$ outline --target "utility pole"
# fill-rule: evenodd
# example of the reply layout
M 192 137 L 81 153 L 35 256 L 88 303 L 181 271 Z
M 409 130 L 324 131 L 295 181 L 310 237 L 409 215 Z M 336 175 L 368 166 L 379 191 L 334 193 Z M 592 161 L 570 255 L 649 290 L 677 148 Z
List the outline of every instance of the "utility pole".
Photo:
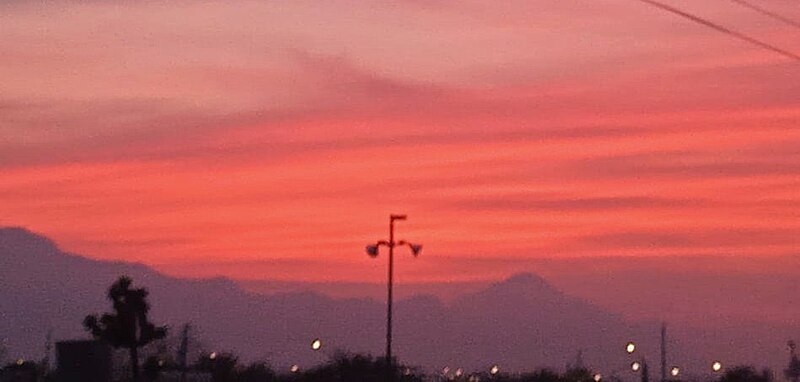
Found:
M 667 352 L 666 347 L 666 339 L 667 333 L 666 324 L 664 321 L 661 328 L 661 382 L 666 382 L 667 378 L 666 353 Z
M 581 370 L 585 368 L 585 366 L 583 358 L 583 353 L 581 348 L 577 352 L 575 360 L 575 365 L 574 363 L 573 369 Z
M 422 245 L 418 244 L 414 244 L 401 240 L 396 242 L 394 232 L 395 221 L 403 221 L 407 219 L 407 215 L 399 215 L 391 214 L 389 221 L 389 241 L 382 240 L 373 245 L 369 245 L 365 248 L 369 256 L 374 257 L 378 257 L 378 251 L 380 246 L 386 246 L 389 250 L 389 254 L 387 296 L 387 313 L 386 336 L 386 347 L 385 358 L 387 369 L 387 373 L 389 373 L 389 381 L 393 380 L 394 376 L 393 372 L 392 343 L 392 322 L 393 290 L 393 269 L 394 247 L 406 245 L 409 246 L 414 256 L 418 256 L 422 249 Z
M 789 348 L 790 352 L 790 361 L 788 367 L 784 370 L 784 374 L 790 382 L 798 382 L 800 379 L 800 360 L 796 352 L 796 344 L 793 340 L 789 340 L 787 344 Z
M 52 351 L 52 336 L 53 330 L 49 329 L 46 336 L 45 349 L 44 356 L 42 360 L 42 374 L 46 374 L 50 372 L 50 358 Z
M 190 324 L 186 323 L 184 326 L 182 331 L 181 344 L 179 350 L 179 359 L 181 370 L 181 382 L 186 382 L 187 378 L 187 360 L 188 348 L 189 336 Z

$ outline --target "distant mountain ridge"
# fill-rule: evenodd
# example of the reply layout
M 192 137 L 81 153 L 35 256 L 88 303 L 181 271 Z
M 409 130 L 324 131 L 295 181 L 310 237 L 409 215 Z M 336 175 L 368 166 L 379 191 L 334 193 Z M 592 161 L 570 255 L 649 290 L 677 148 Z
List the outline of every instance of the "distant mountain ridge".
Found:
M 381 301 L 361 298 L 336 299 L 309 292 L 286 293 L 267 296 L 246 292 L 233 281 L 224 278 L 195 280 L 168 277 L 140 264 L 98 261 L 62 252 L 52 241 L 21 228 L 1 228 L 0 237 L 0 337 L 5 338 L 11 357 L 42 358 L 46 331 L 53 330 L 54 339 L 86 338 L 80 324 L 85 314 L 106 311 L 109 307 L 105 297 L 107 287 L 120 275 L 131 275 L 136 285 L 147 287 L 151 294 L 152 313 L 154 322 L 169 324 L 175 333 L 183 323 L 191 322 L 207 350 L 229 350 L 241 355 L 243 359 L 266 359 L 278 367 L 294 364 L 311 365 L 322 361 L 336 350 L 382 354 L 384 347 L 385 304 Z M 519 274 L 474 293 L 468 293 L 447 304 L 432 296 L 416 296 L 396 302 L 395 337 L 396 354 L 401 360 L 433 370 L 449 365 L 481 370 L 493 363 L 502 364 L 506 370 L 523 370 L 541 366 L 560 368 L 573 361 L 577 351 L 581 350 L 586 364 L 600 369 L 626 365 L 629 360 L 617 347 L 634 337 L 649 354 L 655 354 L 658 323 L 629 323 L 618 314 L 606 311 L 580 299 L 565 295 L 538 275 Z M 697 353 L 697 334 L 683 329 L 682 336 L 695 338 L 691 345 L 674 352 L 673 362 L 702 365 L 706 357 Z M 309 347 L 310 340 L 318 337 L 325 342 L 324 352 L 312 352 Z

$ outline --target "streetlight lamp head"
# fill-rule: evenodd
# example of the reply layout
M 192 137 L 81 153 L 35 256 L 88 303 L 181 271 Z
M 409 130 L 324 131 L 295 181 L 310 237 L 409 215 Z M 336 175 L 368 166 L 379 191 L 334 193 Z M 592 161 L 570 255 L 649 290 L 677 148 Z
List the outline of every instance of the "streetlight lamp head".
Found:
M 677 377 L 680 373 L 680 371 L 679 367 L 672 367 L 670 373 L 673 377 Z
M 314 339 L 311 344 L 312 351 L 313 350 L 318 350 L 322 347 L 322 343 L 320 339 Z
M 493 375 L 497 375 L 499 373 L 499 369 L 500 370 L 498 365 L 493 365 L 490 370 L 490 374 Z
M 633 354 L 636 349 L 636 347 L 634 343 L 632 342 L 628 342 L 626 345 L 626 352 L 629 354 Z
M 407 219 L 407 215 L 402 215 L 392 214 L 391 216 L 390 214 L 390 219 L 393 220 L 405 220 Z
M 631 364 L 631 370 L 635 372 L 640 370 L 641 368 L 641 363 L 637 361 Z
M 721 362 L 717 361 L 714 361 L 712 365 L 712 371 L 717 372 L 721 371 L 722 370 L 722 366 Z
M 291 373 L 295 373 L 299 372 L 300 369 L 298 365 L 295 364 L 290 367 L 290 371 Z
M 600 382 L 602 379 L 602 375 L 598 373 L 597 373 L 593 375 L 593 380 L 596 382 Z
M 366 247 L 366 251 L 369 256 L 374 258 L 378 256 L 378 246 L 376 245 L 367 245 Z
M 422 245 L 420 244 L 409 244 L 410 247 L 414 256 L 416 257 L 417 256 L 421 253 L 422 249 Z

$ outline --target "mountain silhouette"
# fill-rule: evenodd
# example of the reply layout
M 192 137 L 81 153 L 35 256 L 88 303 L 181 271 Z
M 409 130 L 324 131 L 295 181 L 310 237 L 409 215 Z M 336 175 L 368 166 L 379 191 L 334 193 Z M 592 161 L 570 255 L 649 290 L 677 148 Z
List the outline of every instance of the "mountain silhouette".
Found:
M 167 276 L 139 264 L 93 260 L 63 252 L 50 240 L 20 228 L 0 228 L 0 337 L 4 337 L 10 356 L 37 359 L 43 356 L 46 332 L 52 330 L 54 339 L 89 338 L 80 325 L 86 314 L 107 311 L 106 294 L 109 285 L 120 275 L 129 275 L 136 285 L 150 290 L 151 314 L 154 323 L 169 325 L 175 335 L 184 323 L 192 323 L 195 332 L 208 351 L 234 351 L 245 360 L 266 359 L 280 369 L 292 364 L 308 366 L 323 362 L 338 349 L 382 355 L 384 348 L 385 302 L 364 298 L 334 298 L 311 292 L 299 292 L 264 295 L 247 292 L 229 279 L 180 279 Z M 395 310 L 395 353 L 403 361 L 435 371 L 445 366 L 482 370 L 495 363 L 503 365 L 505 370 L 529 370 L 535 367 L 563 368 L 566 364 L 574 362 L 579 349 L 587 367 L 623 370 L 630 360 L 620 349 L 627 340 L 634 338 L 653 360 L 657 359 L 658 323 L 630 323 L 621 316 L 560 292 L 536 274 L 519 274 L 474 293 L 468 293 L 446 304 L 434 296 L 420 295 L 398 301 Z M 701 336 L 689 327 L 674 331 L 688 346 L 671 345 L 674 362 L 683 365 L 695 363 L 700 369 L 708 356 L 697 352 L 710 345 L 702 340 L 721 342 L 718 337 Z M 323 351 L 314 352 L 309 348 L 313 338 L 323 339 Z M 734 352 L 720 353 L 731 359 L 738 353 Z

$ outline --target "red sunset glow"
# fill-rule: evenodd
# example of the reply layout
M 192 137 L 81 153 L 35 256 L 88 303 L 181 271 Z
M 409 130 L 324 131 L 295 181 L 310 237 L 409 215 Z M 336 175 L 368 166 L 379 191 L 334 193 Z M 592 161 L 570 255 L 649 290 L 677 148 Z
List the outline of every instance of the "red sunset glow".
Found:
M 719 256 L 754 257 L 796 254 L 800 224 L 800 66 L 798 62 L 635 1 L 392 2 L 334 1 L 231 5 L 205 2 L 181 4 L 129 3 L 0 4 L 0 225 L 23 226 L 55 239 L 64 249 L 99 259 L 142 262 L 170 275 L 194 277 L 225 276 L 240 280 L 343 281 L 383 281 L 385 262 L 368 260 L 362 248 L 386 236 L 389 213 L 408 213 L 409 220 L 397 223 L 398 238 L 425 243 L 425 253 L 415 261 L 404 251 L 397 260 L 399 281 L 494 280 L 520 271 L 519 261 L 551 258 L 633 256 Z M 800 51 L 800 31 L 725 0 L 669 2 L 791 51 Z M 800 15 L 793 1 L 772 1 L 769 5 L 782 13 Z

